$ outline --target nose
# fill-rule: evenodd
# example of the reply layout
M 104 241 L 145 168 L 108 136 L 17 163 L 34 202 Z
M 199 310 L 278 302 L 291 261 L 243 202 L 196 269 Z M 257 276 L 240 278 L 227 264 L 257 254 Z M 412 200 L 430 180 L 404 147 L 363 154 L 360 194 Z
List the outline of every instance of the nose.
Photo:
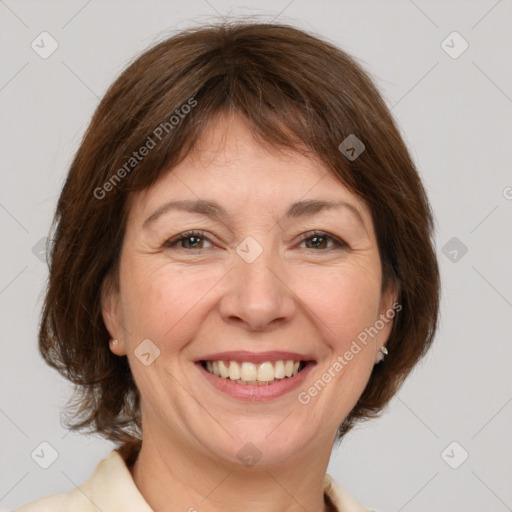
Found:
M 234 267 L 228 274 L 229 283 L 220 301 L 220 313 L 224 320 L 231 323 L 237 323 L 246 329 L 256 331 L 271 330 L 290 321 L 295 313 L 296 309 L 295 295 L 290 287 L 289 278 L 284 271 L 284 266 L 277 255 L 269 250 L 265 250 L 251 263 L 236 255 Z

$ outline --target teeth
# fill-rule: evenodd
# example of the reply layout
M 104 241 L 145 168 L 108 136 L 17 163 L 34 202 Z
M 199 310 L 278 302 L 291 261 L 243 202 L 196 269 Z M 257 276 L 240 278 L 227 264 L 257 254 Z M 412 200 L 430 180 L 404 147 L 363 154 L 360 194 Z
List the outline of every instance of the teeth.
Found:
M 273 381 L 274 379 L 274 368 L 271 362 L 265 362 L 261 364 L 260 363 L 258 370 L 257 380 L 260 381 Z
M 276 361 L 274 369 L 274 377 L 277 379 L 281 379 L 285 377 L 285 366 L 284 362 L 280 360 L 281 361 Z
M 231 361 L 230 363 L 228 377 L 232 380 L 236 380 L 240 379 L 241 375 L 240 374 L 240 367 L 238 363 L 234 361 Z
M 258 372 L 257 368 L 255 364 L 250 362 L 243 362 L 241 365 L 240 379 L 244 381 L 250 381 L 257 380 L 258 378 Z
M 289 360 L 287 360 L 284 366 L 285 368 L 285 373 L 286 377 L 291 377 L 293 373 L 293 361 Z
M 300 361 L 286 360 L 280 360 L 273 362 L 268 361 L 257 364 L 250 362 L 220 361 L 206 361 L 206 367 L 207 371 L 221 378 L 227 378 L 243 385 L 252 385 L 269 384 L 276 380 L 280 380 L 294 376 L 299 372 Z
M 222 361 L 218 361 L 218 364 L 220 372 L 220 376 L 224 378 L 228 378 L 229 374 L 229 364 L 227 367 L 224 362 L 224 361 L 220 360 Z

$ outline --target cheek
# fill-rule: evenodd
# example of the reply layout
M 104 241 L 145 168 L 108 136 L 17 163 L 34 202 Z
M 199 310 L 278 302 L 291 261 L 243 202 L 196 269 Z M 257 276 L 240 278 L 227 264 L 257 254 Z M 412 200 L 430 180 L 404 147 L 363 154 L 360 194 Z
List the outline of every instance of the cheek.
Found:
M 162 348 L 165 342 L 165 349 L 171 351 L 179 348 L 184 344 L 191 329 L 197 329 L 198 322 L 197 317 L 202 309 L 202 299 L 220 278 L 212 272 L 207 275 L 203 272 L 188 269 L 187 272 L 165 265 L 156 266 L 152 268 L 142 260 L 136 264 L 126 268 L 123 307 L 124 314 L 133 344 L 138 339 L 149 338 Z
M 346 346 L 362 331 L 377 319 L 380 294 L 380 283 L 377 276 L 359 267 L 351 267 L 328 273 L 318 273 L 302 283 L 301 287 L 302 291 L 301 296 L 309 311 L 313 313 L 313 321 L 325 331 L 325 339 L 330 341 L 330 345 L 338 352 L 344 351 Z

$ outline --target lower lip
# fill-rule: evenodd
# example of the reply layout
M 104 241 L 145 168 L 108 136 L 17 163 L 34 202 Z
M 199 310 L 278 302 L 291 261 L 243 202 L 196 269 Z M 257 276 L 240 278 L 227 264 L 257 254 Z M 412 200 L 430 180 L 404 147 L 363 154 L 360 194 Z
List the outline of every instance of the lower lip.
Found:
M 288 393 L 300 386 L 304 381 L 310 371 L 315 365 L 315 363 L 308 363 L 304 369 L 296 375 L 267 385 L 248 385 L 238 384 L 230 379 L 219 377 L 207 371 L 200 363 L 196 363 L 203 376 L 216 388 L 234 398 L 247 401 L 265 401 L 275 399 Z

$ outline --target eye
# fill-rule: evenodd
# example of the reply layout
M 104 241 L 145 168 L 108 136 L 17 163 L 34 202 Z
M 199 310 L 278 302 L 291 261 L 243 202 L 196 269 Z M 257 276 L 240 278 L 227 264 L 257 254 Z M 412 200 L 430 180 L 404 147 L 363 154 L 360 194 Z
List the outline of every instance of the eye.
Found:
M 180 244 L 179 248 L 184 249 L 202 249 L 206 248 L 202 244 L 206 241 L 210 242 L 204 235 L 202 231 L 191 230 L 183 233 L 167 241 L 164 245 L 165 248 L 171 248 L 179 245 Z
M 329 234 L 325 232 L 316 230 L 301 235 L 300 240 L 305 243 L 312 242 L 311 246 L 305 248 L 314 250 L 317 249 L 334 249 L 338 248 L 340 249 L 344 248 L 347 249 L 349 248 L 348 244 Z M 328 242 L 331 242 L 331 246 L 327 247 Z
M 346 243 L 334 236 L 322 231 L 315 230 L 304 234 L 300 236 L 301 243 L 311 244 L 305 248 L 315 250 L 347 249 L 350 247 Z M 169 248 L 177 247 L 184 250 L 204 249 L 209 247 L 204 247 L 204 242 L 212 244 L 202 231 L 195 230 L 191 230 L 178 235 L 165 242 L 164 247 Z

